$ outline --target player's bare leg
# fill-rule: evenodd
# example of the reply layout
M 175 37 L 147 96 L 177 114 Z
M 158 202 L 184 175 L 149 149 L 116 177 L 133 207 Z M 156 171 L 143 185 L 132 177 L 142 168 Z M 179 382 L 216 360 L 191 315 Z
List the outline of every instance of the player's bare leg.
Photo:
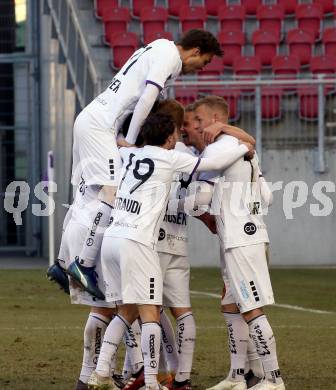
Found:
M 68 274 L 74 279 L 88 292 L 99 299 L 105 299 L 104 295 L 97 285 L 97 280 L 95 270 L 97 256 L 100 249 L 104 233 L 109 224 L 114 201 L 117 188 L 110 186 L 103 186 L 100 191 L 98 197 L 100 201 L 101 201 L 86 237 L 81 252 L 76 260 L 70 264 L 67 270 Z
M 284 390 L 285 388 L 280 372 L 279 367 L 276 350 L 276 344 L 272 329 L 262 308 L 258 308 L 241 314 L 244 315 L 243 316 L 248 325 L 250 335 L 255 344 L 258 353 L 262 362 L 265 373 L 265 380 L 261 383 L 251 388 L 253 389 L 266 390 Z

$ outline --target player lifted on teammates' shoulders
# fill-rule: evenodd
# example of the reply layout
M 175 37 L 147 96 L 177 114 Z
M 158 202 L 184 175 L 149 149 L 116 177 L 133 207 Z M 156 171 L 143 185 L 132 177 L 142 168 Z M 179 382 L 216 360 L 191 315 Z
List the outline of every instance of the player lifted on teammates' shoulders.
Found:
M 108 224 L 115 197 L 121 166 L 121 162 L 116 140 L 117 133 L 128 114 L 134 112 L 127 137 L 123 146 L 131 145 L 135 143 L 141 125 L 149 113 L 159 94 L 166 85 L 167 81 L 172 81 L 182 74 L 194 73 L 200 70 L 211 61 L 214 55 L 221 56 L 222 54 L 219 43 L 211 33 L 201 30 L 189 30 L 178 43 L 164 39 L 159 39 L 136 51 L 115 76 L 108 88 L 90 103 L 77 117 L 74 126 L 73 167 L 72 184 L 76 186 L 82 181 L 83 185 L 94 187 L 99 190 L 100 205 L 92 222 L 92 226 L 76 259 L 68 268 L 68 273 L 92 294 L 103 299 L 103 294 L 96 284 L 94 269 L 96 262 L 96 255 L 99 250 L 104 232 Z

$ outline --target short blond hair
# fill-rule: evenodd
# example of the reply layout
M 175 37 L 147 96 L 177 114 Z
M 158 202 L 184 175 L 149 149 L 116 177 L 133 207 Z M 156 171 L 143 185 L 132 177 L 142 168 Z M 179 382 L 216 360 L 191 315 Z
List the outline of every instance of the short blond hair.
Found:
M 219 96 L 213 95 L 209 95 L 207 96 L 199 99 L 193 103 L 194 109 L 195 110 L 199 107 L 203 105 L 205 105 L 212 109 L 219 109 L 222 113 L 224 115 L 228 116 L 229 114 L 229 107 L 227 101 L 223 98 Z

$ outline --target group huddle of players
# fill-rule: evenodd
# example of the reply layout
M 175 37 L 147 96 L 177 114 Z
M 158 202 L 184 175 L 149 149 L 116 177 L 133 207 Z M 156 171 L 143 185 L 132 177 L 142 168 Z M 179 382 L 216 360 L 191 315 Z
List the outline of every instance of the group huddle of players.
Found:
M 187 223 L 189 214 L 201 220 L 209 229 L 209 234 L 217 234 L 219 239 L 221 270 L 224 283 L 222 310 L 228 329 L 231 369 L 225 379 L 207 390 L 246 389 L 285 390 L 279 369 L 273 333 L 262 307 L 274 303 L 267 261 L 268 236 L 261 211 L 271 203 L 272 195 L 260 171 L 252 137 L 241 129 L 228 125 L 229 112 L 225 100 L 216 96 L 206 96 L 185 108 L 175 100 L 164 98 L 164 88 L 181 74 L 195 73 L 211 61 L 214 55 L 222 56 L 219 43 L 211 33 L 201 30 L 189 30 L 178 43 L 163 39 L 159 39 L 136 51 L 115 76 L 108 88 L 79 113 L 74 124 L 73 161 L 72 183 L 76 188 L 74 201 L 65 218 L 58 260 L 48 271 L 49 278 L 55 280 L 70 294 L 72 303 L 89 305 L 91 309 L 84 332 L 83 366 L 75 389 L 115 390 L 121 388 L 132 390 L 143 388 L 147 390 L 192 390 L 190 378 L 196 335 L 196 328 L 190 302 Z M 118 347 L 124 341 L 126 350 L 122 377 L 115 372 Z M 162 308 L 169 308 L 176 321 L 176 337 L 170 321 Z

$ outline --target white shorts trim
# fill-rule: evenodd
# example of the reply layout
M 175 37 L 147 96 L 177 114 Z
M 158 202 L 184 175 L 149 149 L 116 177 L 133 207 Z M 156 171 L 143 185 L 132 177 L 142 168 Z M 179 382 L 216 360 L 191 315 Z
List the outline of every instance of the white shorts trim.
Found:
M 167 307 L 184 308 L 191 308 L 189 287 L 190 273 L 190 265 L 187 257 L 162 252 L 158 252 L 162 272 L 163 282 L 163 305 Z

